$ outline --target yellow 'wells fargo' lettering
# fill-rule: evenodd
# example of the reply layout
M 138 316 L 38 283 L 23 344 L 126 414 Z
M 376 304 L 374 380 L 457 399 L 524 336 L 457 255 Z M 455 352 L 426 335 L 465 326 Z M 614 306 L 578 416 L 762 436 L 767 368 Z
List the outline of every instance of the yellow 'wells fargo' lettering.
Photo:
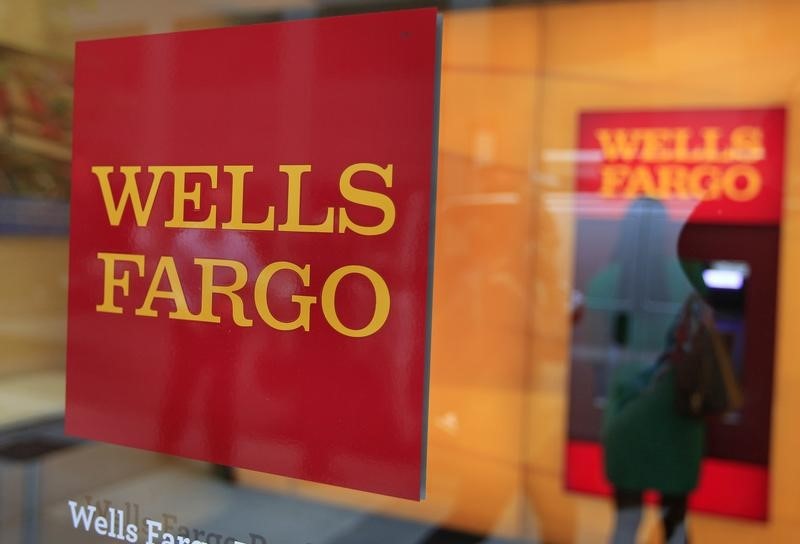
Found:
M 643 165 L 612 164 L 601 166 L 601 178 L 600 195 L 607 198 L 616 197 L 633 198 L 644 196 L 660 199 L 676 198 L 680 199 L 713 200 L 723 197 L 740 202 L 745 202 L 753 199 L 761 192 L 763 181 L 760 173 L 753 165 L 741 164 L 724 167 L 716 165 L 698 165 L 691 167 L 676 165 L 651 166 Z
M 726 143 L 721 127 L 703 127 L 695 134 L 693 130 L 687 127 L 637 128 L 603 128 L 595 130 L 594 135 L 600 145 L 604 162 L 631 161 L 654 163 L 678 162 L 685 163 L 720 162 L 726 163 L 737 162 L 754 162 L 764 158 L 763 130 L 756 126 L 740 126 L 731 130 Z
M 237 326 L 250 327 L 254 325 L 253 320 L 245 314 L 245 296 L 250 297 L 257 314 L 266 325 L 276 330 L 289 331 L 300 329 L 307 332 L 311 329 L 311 307 L 320 300 L 323 317 L 330 327 L 342 335 L 355 338 L 370 336 L 381 329 L 389 317 L 391 298 L 387 283 L 374 269 L 359 265 L 347 265 L 334 270 L 323 282 L 320 295 L 291 293 L 289 300 L 297 306 L 297 314 L 290 320 L 282 319 L 274 314 L 270 306 L 269 284 L 278 273 L 290 273 L 299 277 L 304 288 L 312 287 L 311 264 L 302 266 L 286 261 L 268 263 L 259 273 L 251 290 L 247 296 L 248 272 L 244 263 L 229 259 L 195 258 L 192 263 L 200 269 L 200 303 L 196 313 L 191 312 L 184 292 L 181 275 L 196 274 L 197 270 L 179 273 L 173 256 L 160 256 L 153 272 L 147 277 L 145 255 L 118 253 L 98 253 L 96 257 L 103 262 L 103 301 L 95 307 L 98 312 L 122 314 L 125 310 L 117 303 L 119 290 L 125 299 L 142 299 L 133 311 L 136 316 L 156 317 L 164 311 L 154 306 L 157 300 L 168 301 L 171 310 L 167 312 L 168 319 L 217 323 L 221 323 L 221 313 L 215 312 L 214 295 L 226 296 L 232 307 L 232 320 Z M 353 328 L 343 323 L 336 306 L 336 293 L 342 280 L 349 275 L 361 276 L 369 283 L 374 293 L 375 305 L 365 325 Z M 215 282 L 214 269 L 225 268 L 233 271 L 233 281 L 221 286 Z M 141 293 L 146 288 L 144 297 L 131 295 L 131 271 L 132 267 L 141 283 L 132 292 Z
M 128 207 L 137 227 L 149 226 L 157 196 L 167 177 L 172 179 L 172 216 L 162 222 L 166 228 L 180 228 L 275 231 L 275 206 L 267 206 L 263 219 L 253 223 L 244 219 L 244 212 L 246 177 L 254 172 L 253 165 L 228 165 L 220 167 L 211 165 L 168 165 L 143 168 L 139 166 L 92 166 L 91 171 L 98 181 L 110 225 L 119 226 Z M 338 216 L 334 207 L 326 207 L 322 222 L 304 222 L 301 203 L 302 183 L 312 169 L 311 165 L 280 165 L 278 171 L 286 176 L 287 194 L 285 221 L 277 226 L 277 231 L 290 232 L 341 233 L 351 231 L 361 235 L 372 236 L 384 234 L 393 226 L 395 219 L 394 202 L 384 193 L 354 186 L 353 179 L 357 174 L 370 174 L 379 178 L 386 189 L 391 189 L 393 182 L 393 168 L 391 164 L 384 167 L 370 163 L 358 163 L 348 166 L 342 173 L 339 180 L 339 192 L 343 199 L 352 204 L 377 210 L 383 215 L 377 224 L 359 224 L 343 206 L 338 209 Z M 227 221 L 219 222 L 217 206 L 208 193 L 218 190 L 222 177 L 230 179 L 230 207 Z M 190 219 L 185 215 L 188 204 L 200 218 Z M 333 228 L 338 217 L 338 229 Z M 220 168 L 224 176 L 219 175 Z
M 754 126 L 739 126 L 725 134 L 720 127 L 711 126 L 695 131 L 687 127 L 603 128 L 595 131 L 594 135 L 600 146 L 604 161 L 600 168 L 600 196 L 607 198 L 635 198 L 642 196 L 660 199 L 682 199 L 713 200 L 723 198 L 739 202 L 751 201 L 758 196 L 763 186 L 762 174 L 753 164 L 765 157 L 762 128 Z

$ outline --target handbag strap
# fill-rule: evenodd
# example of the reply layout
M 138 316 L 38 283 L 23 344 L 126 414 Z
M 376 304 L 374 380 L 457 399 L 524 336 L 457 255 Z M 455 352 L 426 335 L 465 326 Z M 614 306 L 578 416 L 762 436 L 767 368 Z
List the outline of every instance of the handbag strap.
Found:
M 726 392 L 729 410 L 738 410 L 743 405 L 743 394 L 734 374 L 732 360 L 723 342 L 720 334 L 715 324 L 710 310 L 703 313 L 703 322 L 708 331 L 711 340 L 714 353 L 714 359 L 719 369 Z

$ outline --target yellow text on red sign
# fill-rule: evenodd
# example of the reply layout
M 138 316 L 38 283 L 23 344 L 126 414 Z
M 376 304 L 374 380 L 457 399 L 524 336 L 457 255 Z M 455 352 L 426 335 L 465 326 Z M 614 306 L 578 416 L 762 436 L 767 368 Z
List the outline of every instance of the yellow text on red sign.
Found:
M 761 192 L 764 182 L 756 164 L 765 158 L 763 130 L 759 127 L 743 125 L 728 131 L 713 126 L 697 129 L 686 127 L 601 128 L 594 131 L 594 136 L 600 147 L 602 158 L 599 193 L 601 197 L 634 199 L 643 196 L 659 199 L 684 199 L 705 200 L 728 199 L 739 203 L 754 200 Z
M 275 205 L 266 205 L 263 219 L 253 222 L 244 220 L 245 185 L 247 174 L 254 172 L 253 165 L 192 165 L 150 166 L 143 172 L 153 178 L 145 192 L 137 180 L 143 173 L 141 166 L 94 166 L 91 170 L 98 182 L 110 226 L 119 227 L 127 211 L 138 227 L 149 227 L 153 221 L 152 212 L 164 180 L 171 178 L 172 216 L 156 220 L 166 228 L 295 232 L 328 234 L 352 232 L 364 236 L 378 236 L 387 233 L 395 223 L 396 213 L 393 201 L 387 194 L 354 186 L 351 179 L 358 173 L 370 173 L 379 177 L 388 191 L 393 185 L 393 168 L 391 164 L 383 167 L 372 163 L 356 163 L 345 168 L 339 179 L 339 192 L 348 203 L 378 209 L 382 219 L 374 224 L 365 225 L 352 220 L 345 207 L 328 207 L 323 222 L 306 224 L 302 219 L 301 188 L 304 173 L 311 172 L 311 165 L 280 165 L 277 171 L 285 175 L 287 185 L 286 220 L 275 225 Z M 227 297 L 232 307 L 231 320 L 240 327 L 252 327 L 256 318 L 273 329 L 284 331 L 311 330 L 311 307 L 319 301 L 326 323 L 340 334 L 351 337 L 364 337 L 377 333 L 388 319 L 391 305 L 390 291 L 383 277 L 370 267 L 350 263 L 334 270 L 323 282 L 317 293 L 290 294 L 290 301 L 296 305 L 297 313 L 293 319 L 278 319 L 271 310 L 267 292 L 275 274 L 287 272 L 296 275 L 304 287 L 311 288 L 311 265 L 280 261 L 265 264 L 252 281 L 246 265 L 238 260 L 199 256 L 193 260 L 194 270 L 179 272 L 174 257 L 166 255 L 159 258 L 152 274 L 146 280 L 147 288 L 134 310 L 135 316 L 158 317 L 159 311 L 152 305 L 159 299 L 171 301 L 176 309 L 167 313 L 169 319 L 215 323 L 220 323 L 223 315 L 215 309 L 215 295 Z M 125 312 L 118 302 L 119 297 L 132 297 L 131 273 L 143 279 L 147 270 L 145 254 L 98 252 L 97 257 L 103 264 L 103 298 L 95 311 L 119 314 Z M 365 325 L 351 328 L 342 322 L 336 309 L 336 293 L 341 280 L 350 275 L 361 276 L 369 282 L 375 294 L 375 306 Z M 230 183 L 230 208 L 227 221 L 218 221 L 216 205 L 206 200 L 207 193 L 217 190 L 221 176 L 228 176 Z M 181 277 L 186 274 L 200 274 L 200 306 L 193 309 L 188 306 Z M 215 282 L 215 271 L 224 269 L 233 274 L 233 281 L 221 285 Z M 205 218 L 188 220 L 185 211 L 188 203 L 196 210 L 204 210 Z M 246 316 L 244 297 L 252 297 L 257 316 Z M 112 186 L 111 174 L 122 175 L 122 185 L 115 191 Z

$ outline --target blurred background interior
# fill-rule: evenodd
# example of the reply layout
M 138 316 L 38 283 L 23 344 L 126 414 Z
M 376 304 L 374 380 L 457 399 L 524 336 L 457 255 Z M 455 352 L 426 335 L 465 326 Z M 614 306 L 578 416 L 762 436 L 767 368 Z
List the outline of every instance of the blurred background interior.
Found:
M 656 0 L 563 2 L 279 0 L 0 0 L 0 542 L 105 542 L 106 538 L 71 530 L 65 500 L 110 501 L 146 517 L 172 515 L 184 526 L 274 543 L 603 542 L 612 530 L 613 506 L 608 497 L 567 482 L 572 427 L 582 411 L 569 394 L 586 394 L 586 419 L 603 403 L 602 372 L 572 370 L 574 292 L 592 273 L 576 271 L 577 248 L 583 243 L 572 203 L 582 156 L 578 151 L 579 114 L 587 112 L 784 107 L 786 111 L 783 216 L 778 248 L 774 345 L 763 372 L 771 372 L 765 398 L 759 398 L 769 417 L 760 462 L 765 468 L 763 516 L 690 513 L 690 532 L 695 542 L 793 542 L 800 531 L 800 439 L 795 418 L 800 414 L 800 366 L 797 362 L 800 299 L 800 111 L 800 3 L 787 0 Z M 444 20 L 428 462 L 428 498 L 420 504 L 268 475 L 220 468 L 124 448 L 69 439 L 61 431 L 64 402 L 72 57 L 78 40 L 226 26 L 437 4 Z M 661 541 L 657 512 L 650 509 L 639 534 L 642 542 Z M 583 390 L 570 379 L 601 380 Z M 614 238 L 598 228 L 598 240 Z

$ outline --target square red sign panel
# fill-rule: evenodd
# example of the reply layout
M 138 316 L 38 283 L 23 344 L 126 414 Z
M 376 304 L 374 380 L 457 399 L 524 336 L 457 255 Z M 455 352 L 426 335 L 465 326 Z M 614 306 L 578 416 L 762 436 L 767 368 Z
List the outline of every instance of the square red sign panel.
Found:
M 436 10 L 427 9 L 86 42 L 77 44 L 69 291 L 67 431 L 78 436 L 213 462 L 418 500 L 424 487 L 427 368 L 430 321 L 435 112 L 438 71 Z

